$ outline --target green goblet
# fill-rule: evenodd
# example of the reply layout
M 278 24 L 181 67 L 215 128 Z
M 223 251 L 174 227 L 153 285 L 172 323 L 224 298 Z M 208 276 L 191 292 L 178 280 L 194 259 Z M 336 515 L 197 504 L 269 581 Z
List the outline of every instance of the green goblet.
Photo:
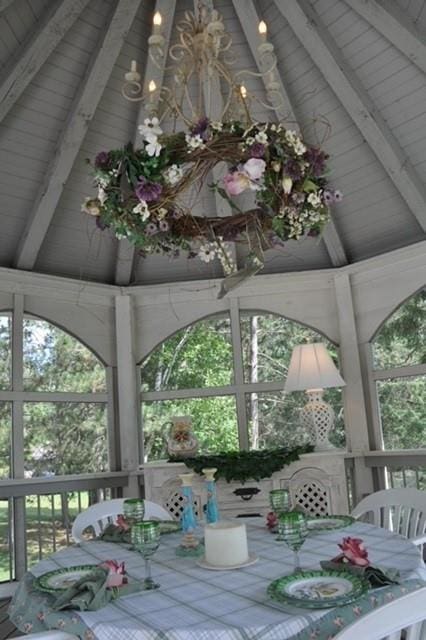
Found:
M 135 499 L 128 499 L 124 500 L 123 509 L 123 514 L 127 522 L 131 528 L 138 522 L 142 522 L 144 518 L 145 508 L 144 499 L 133 498 Z
M 134 524 L 131 530 L 131 541 L 135 550 L 139 552 L 143 556 L 145 563 L 145 569 L 146 575 L 144 581 L 144 585 L 147 590 L 159 588 L 159 584 L 154 582 L 151 575 L 151 557 L 157 550 L 160 543 L 160 522 L 147 520 L 146 521 L 138 522 Z
M 278 520 L 278 534 L 277 540 L 286 542 L 287 546 L 295 553 L 295 571 L 301 570 L 299 551 L 309 533 L 306 517 L 301 512 L 293 511 L 288 511 L 279 515 Z
M 278 516 L 282 513 L 288 511 L 290 508 L 290 501 L 289 494 L 288 490 L 284 489 L 274 489 L 269 492 L 270 505 L 273 512 Z

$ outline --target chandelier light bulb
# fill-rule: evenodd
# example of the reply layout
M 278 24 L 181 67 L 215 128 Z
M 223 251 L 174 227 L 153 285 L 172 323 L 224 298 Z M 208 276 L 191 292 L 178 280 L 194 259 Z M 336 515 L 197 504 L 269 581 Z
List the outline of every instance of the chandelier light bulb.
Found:
M 267 31 L 267 26 L 266 24 L 263 20 L 259 22 L 258 29 L 260 35 L 266 35 Z
M 161 26 L 162 22 L 162 17 L 160 12 L 158 11 L 154 14 L 153 21 L 154 26 L 158 27 Z
M 131 63 L 131 72 L 137 72 L 137 64 L 136 60 L 132 60 Z
M 156 84 L 154 80 L 152 80 L 149 82 L 148 89 L 151 94 L 157 89 Z
M 242 98 L 245 99 L 247 98 L 247 90 L 245 86 L 243 85 L 241 85 L 240 88 L 240 93 Z

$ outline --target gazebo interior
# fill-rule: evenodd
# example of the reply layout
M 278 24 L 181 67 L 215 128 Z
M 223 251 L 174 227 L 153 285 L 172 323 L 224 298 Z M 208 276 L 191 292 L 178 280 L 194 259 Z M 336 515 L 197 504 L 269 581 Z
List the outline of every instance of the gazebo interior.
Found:
M 71 531 L 76 516 L 95 503 L 116 498 L 143 497 L 161 505 L 178 523 L 184 511 L 180 474 L 192 472 L 195 514 L 201 522 L 206 499 L 201 466 L 217 468 L 217 502 L 221 518 L 266 519 L 271 489 L 287 488 L 293 506 L 311 517 L 350 514 L 362 498 L 379 490 L 403 487 L 426 491 L 426 0 L 35 0 L 0 0 L 0 598 L 10 597 L 30 567 L 73 542 Z M 205 59 L 199 77 L 183 67 L 194 49 Z M 204 19 L 208 26 L 195 37 L 189 31 Z

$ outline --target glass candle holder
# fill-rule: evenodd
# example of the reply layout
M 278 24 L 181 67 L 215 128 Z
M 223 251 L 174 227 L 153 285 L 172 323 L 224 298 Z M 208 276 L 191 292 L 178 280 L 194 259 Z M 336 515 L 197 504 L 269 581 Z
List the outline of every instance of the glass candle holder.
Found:
M 217 522 L 219 519 L 219 513 L 217 501 L 217 495 L 216 484 L 214 476 L 217 470 L 216 468 L 205 468 L 201 470 L 205 477 L 206 486 L 207 494 L 207 501 L 205 509 L 206 516 L 206 520 L 209 524 Z
M 196 517 L 194 509 L 193 500 L 192 482 L 194 475 L 193 473 L 179 474 L 182 485 L 181 489 L 183 500 L 183 508 L 181 516 L 181 523 L 183 535 L 181 542 L 176 551 L 177 555 L 184 556 L 200 556 L 205 550 L 195 535 L 195 531 L 198 523 Z
M 137 523 L 142 522 L 144 518 L 145 510 L 145 503 L 143 499 L 133 498 L 135 499 L 128 499 L 124 500 L 123 507 L 123 514 L 127 522 L 131 528 Z

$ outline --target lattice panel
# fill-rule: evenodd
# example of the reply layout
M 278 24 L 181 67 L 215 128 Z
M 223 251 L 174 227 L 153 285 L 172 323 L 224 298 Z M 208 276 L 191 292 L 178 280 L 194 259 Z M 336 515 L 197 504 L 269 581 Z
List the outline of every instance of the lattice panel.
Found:
M 293 501 L 293 507 L 300 507 L 305 512 L 314 516 L 321 516 L 329 514 L 329 503 L 327 491 L 321 484 L 313 480 L 312 480 L 301 485 L 294 490 Z
M 165 503 L 165 507 L 176 520 L 180 520 L 181 515 L 183 511 L 183 503 L 184 499 L 180 492 L 176 490 L 176 492 L 171 493 Z M 201 512 L 199 500 L 195 495 L 194 497 L 193 504 L 196 517 L 200 519 L 200 512 Z

